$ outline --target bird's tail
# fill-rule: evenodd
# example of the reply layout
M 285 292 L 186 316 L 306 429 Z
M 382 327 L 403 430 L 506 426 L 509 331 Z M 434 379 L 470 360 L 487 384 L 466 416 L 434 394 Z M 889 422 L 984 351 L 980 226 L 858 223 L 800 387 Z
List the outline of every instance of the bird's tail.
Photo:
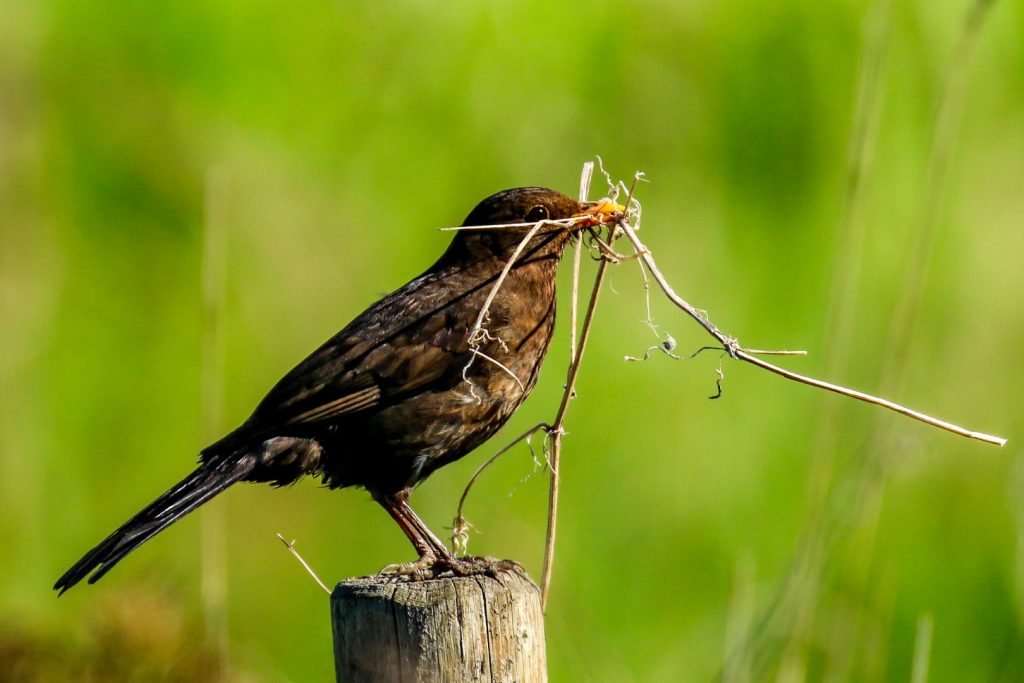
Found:
M 255 455 L 242 452 L 223 457 L 207 459 L 200 467 L 129 520 L 90 551 L 58 579 L 53 588 L 62 594 L 87 576 L 90 584 L 97 581 L 130 552 L 165 528 L 212 498 L 234 483 L 242 479 L 254 469 L 257 461 Z

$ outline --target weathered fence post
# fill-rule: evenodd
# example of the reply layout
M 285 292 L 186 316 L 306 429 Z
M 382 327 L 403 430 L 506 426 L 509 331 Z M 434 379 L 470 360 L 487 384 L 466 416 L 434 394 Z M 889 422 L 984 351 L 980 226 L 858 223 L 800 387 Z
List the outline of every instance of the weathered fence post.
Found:
M 338 583 L 331 597 L 336 675 L 338 683 L 395 682 L 413 683 L 428 682 L 446 683 L 477 682 L 539 683 L 547 680 L 545 642 L 539 589 L 528 577 L 508 570 L 494 577 L 483 575 L 439 579 L 408 583 L 393 583 L 378 577 L 351 579 Z

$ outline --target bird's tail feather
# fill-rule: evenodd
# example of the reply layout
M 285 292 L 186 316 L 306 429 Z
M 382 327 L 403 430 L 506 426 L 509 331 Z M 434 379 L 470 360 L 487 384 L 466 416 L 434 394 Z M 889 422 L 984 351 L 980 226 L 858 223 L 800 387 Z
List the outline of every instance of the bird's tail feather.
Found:
M 166 492 L 107 537 L 60 577 L 53 587 L 62 594 L 87 576 L 90 584 L 95 583 L 129 553 L 165 528 L 212 498 L 251 472 L 257 463 L 255 455 L 242 452 L 219 458 L 211 458 L 175 486 Z

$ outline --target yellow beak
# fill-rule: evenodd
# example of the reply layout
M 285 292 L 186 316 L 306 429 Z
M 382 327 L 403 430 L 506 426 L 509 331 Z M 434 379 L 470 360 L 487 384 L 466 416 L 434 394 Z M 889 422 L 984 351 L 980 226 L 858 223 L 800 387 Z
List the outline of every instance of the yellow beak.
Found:
M 607 199 L 603 199 L 595 202 L 581 202 L 580 205 L 581 210 L 573 217 L 585 217 L 588 219 L 574 224 L 574 227 L 591 227 L 607 223 L 612 223 L 616 221 L 627 208 Z

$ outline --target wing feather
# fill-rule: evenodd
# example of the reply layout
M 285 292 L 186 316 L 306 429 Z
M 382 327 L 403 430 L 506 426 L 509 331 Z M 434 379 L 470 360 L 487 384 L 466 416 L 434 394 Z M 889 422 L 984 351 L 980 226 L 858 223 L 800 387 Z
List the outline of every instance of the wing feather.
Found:
M 466 296 L 481 296 L 479 283 L 460 296 L 431 296 L 435 287 L 444 288 L 447 271 L 426 274 L 378 302 L 314 352 L 280 380 L 260 403 L 247 423 L 227 438 L 234 441 L 255 437 L 281 428 L 321 422 L 373 409 L 414 392 L 425 390 L 429 385 L 447 376 L 467 361 L 467 323 L 458 319 L 453 310 L 456 301 Z M 406 296 L 407 290 L 420 290 L 417 297 Z

